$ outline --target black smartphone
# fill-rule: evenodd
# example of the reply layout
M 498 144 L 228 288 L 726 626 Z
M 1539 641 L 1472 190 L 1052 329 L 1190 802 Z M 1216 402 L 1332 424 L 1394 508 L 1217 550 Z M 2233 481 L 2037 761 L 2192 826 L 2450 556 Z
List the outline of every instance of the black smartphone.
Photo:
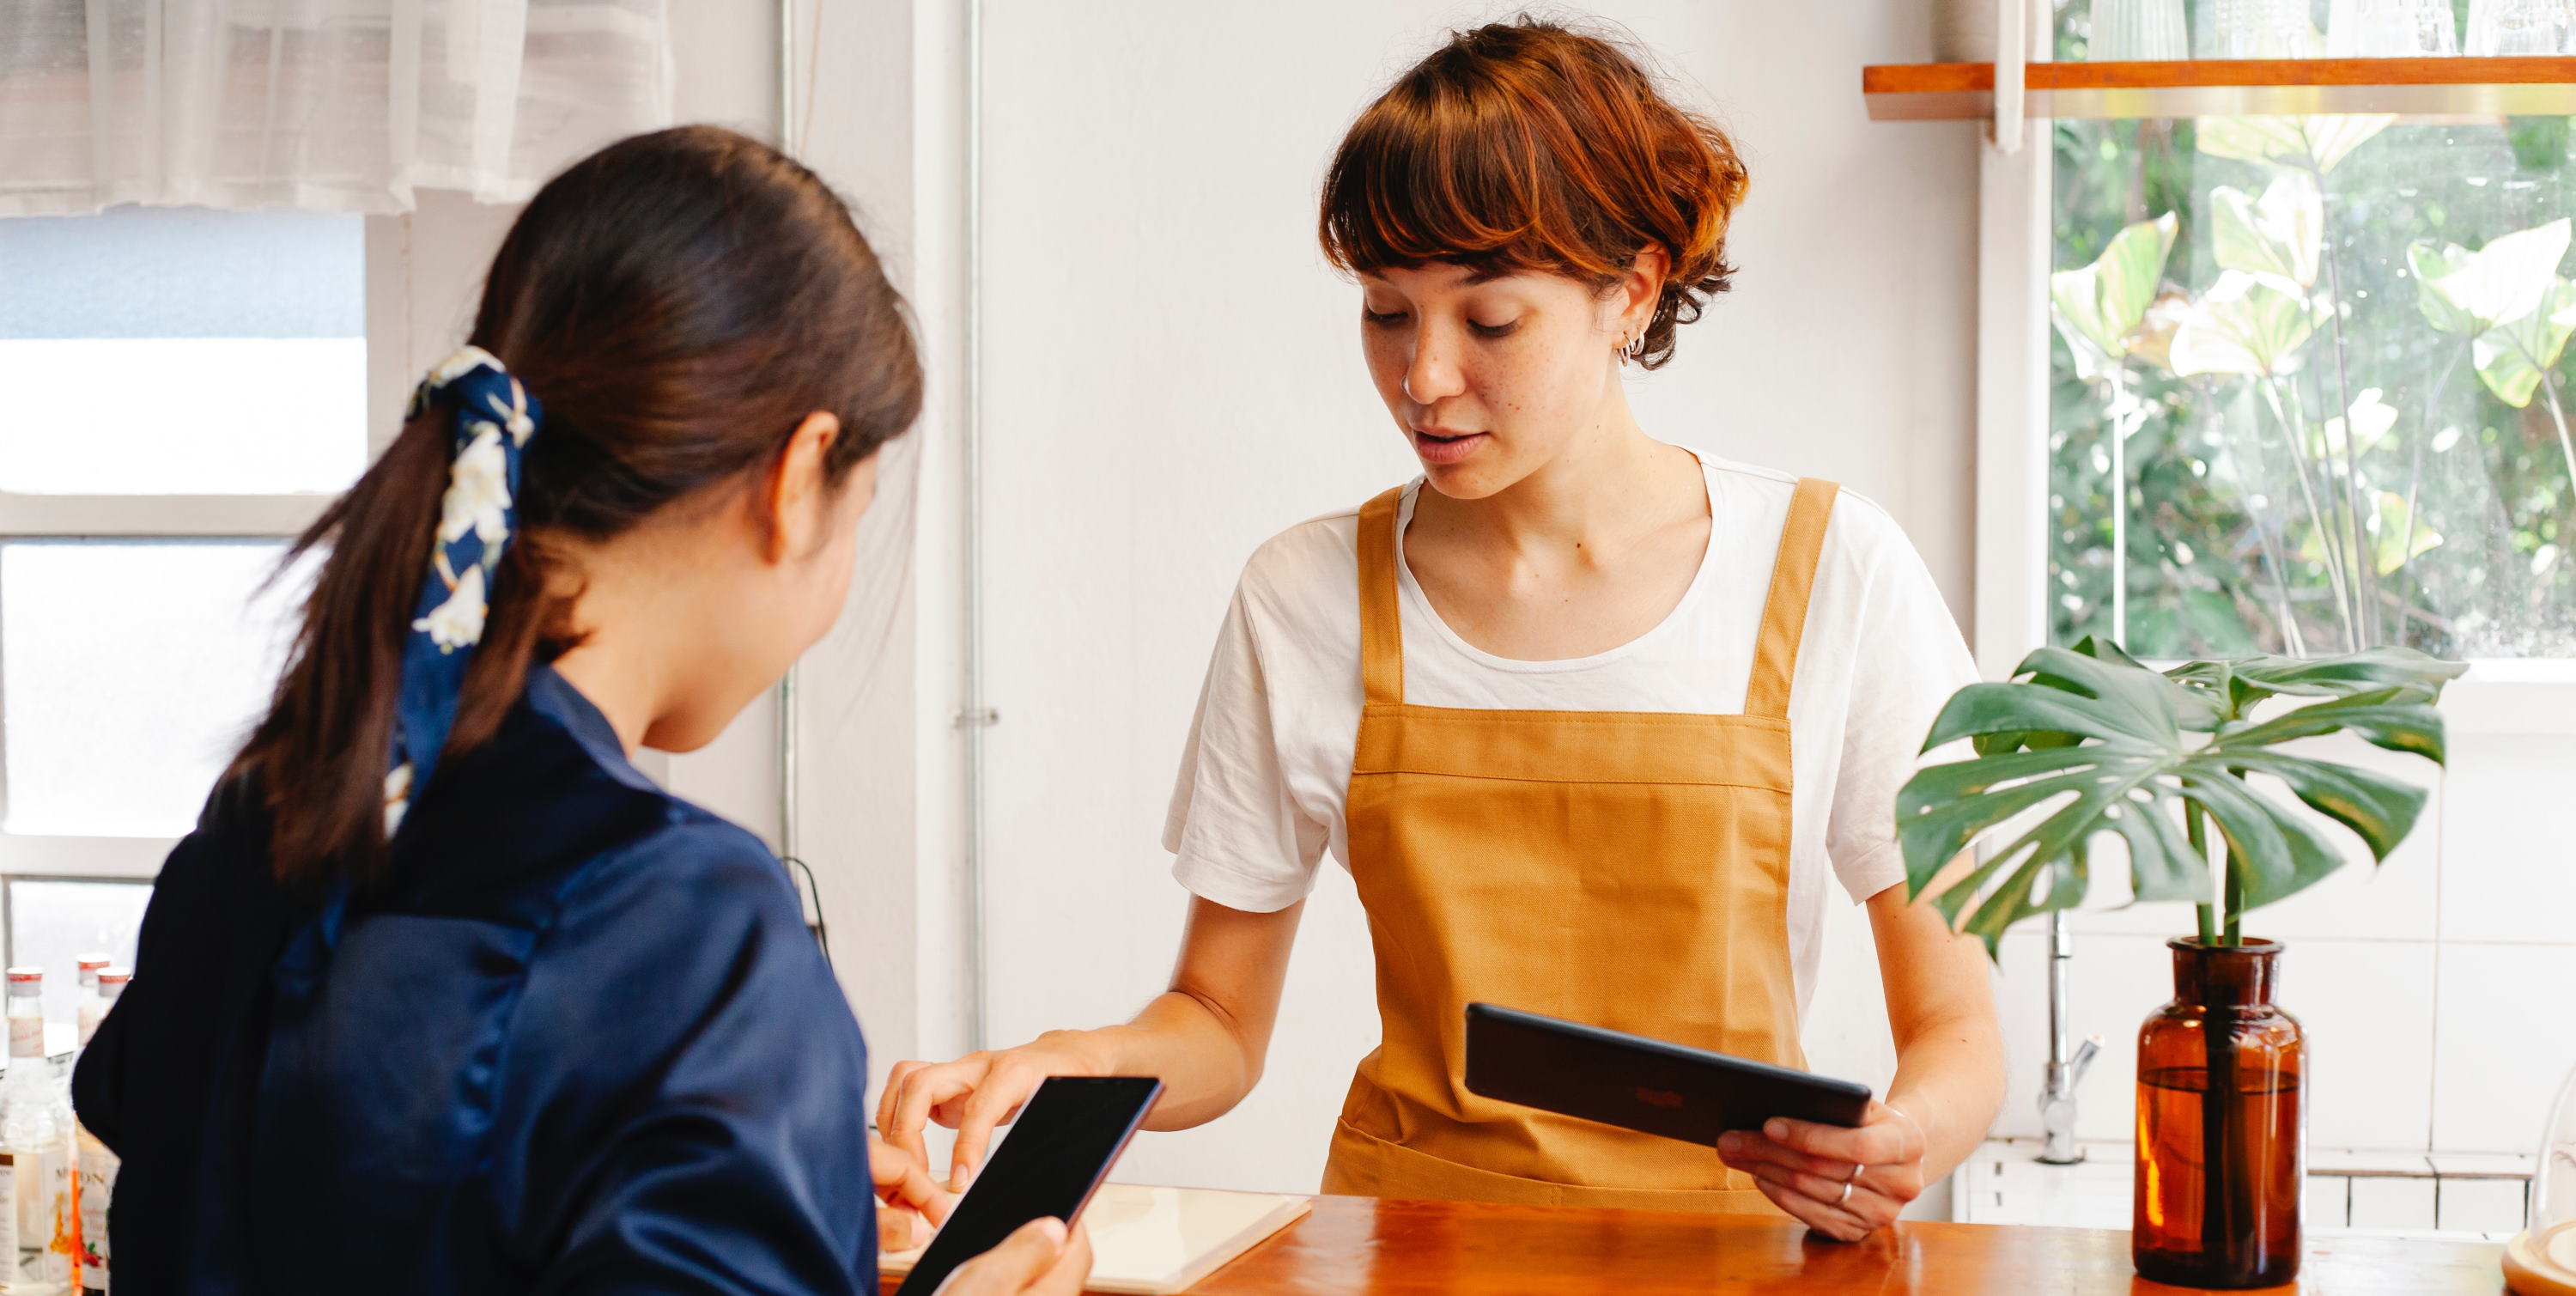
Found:
M 1162 1090 L 1160 1079 L 1149 1077 L 1057 1077 L 1045 1079 L 1023 1107 L 1004 1138 L 898 1289 L 897 1296 L 929 1296 L 959 1266 L 994 1247 L 1031 1220 L 1053 1217 L 1071 1224 L 1133 1136 Z
M 1684 1045 L 1482 1003 L 1466 1007 L 1466 1084 L 1470 1091 L 1486 1097 L 1707 1146 L 1728 1130 L 1758 1130 L 1772 1116 L 1854 1128 L 1863 1122 L 1873 1093 L 1868 1086 Z

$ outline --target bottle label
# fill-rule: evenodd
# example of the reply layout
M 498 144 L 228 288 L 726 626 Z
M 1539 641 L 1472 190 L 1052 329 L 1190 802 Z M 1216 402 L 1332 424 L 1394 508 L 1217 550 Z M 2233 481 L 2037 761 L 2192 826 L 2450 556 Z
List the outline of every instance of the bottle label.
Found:
M 9 1019 L 10 1057 L 42 1057 L 44 1053 L 44 1020 L 40 1017 L 21 1017 L 12 1015 Z
M 71 1260 L 69 1183 L 69 1159 L 66 1148 L 33 1150 L 15 1149 L 11 1159 L 19 1281 L 49 1286 L 69 1282 Z
M 15 1154 L 0 1150 L 0 1190 L 5 1190 L 7 1201 L 0 1204 L 0 1280 L 13 1285 L 22 1280 L 18 1226 L 20 1197 Z
M 46 1204 L 44 1215 L 46 1254 L 44 1270 L 48 1281 L 69 1285 L 76 1266 L 78 1245 L 78 1221 L 74 1195 L 74 1151 L 68 1138 L 44 1156 Z
M 108 1214 L 120 1160 L 96 1139 L 85 1134 L 80 1139 L 77 1185 L 80 1247 L 79 1277 L 83 1292 L 107 1292 L 111 1270 L 108 1235 Z

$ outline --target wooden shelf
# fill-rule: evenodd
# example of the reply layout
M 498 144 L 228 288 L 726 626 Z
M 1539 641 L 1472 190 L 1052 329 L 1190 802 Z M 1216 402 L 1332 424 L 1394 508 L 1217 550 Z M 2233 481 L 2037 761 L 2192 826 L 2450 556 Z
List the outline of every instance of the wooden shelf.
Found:
M 2108 118 L 2188 117 L 2255 114 L 2390 113 L 2419 117 L 2491 117 L 2509 115 L 2576 115 L 2576 57 L 2258 60 L 2201 60 L 2158 62 L 2035 63 L 2025 66 L 2026 112 L 2031 117 Z M 1863 86 L 1870 116 L 1876 120 L 1978 119 L 1992 116 L 1994 68 L 1988 63 L 1871 66 L 1864 69 Z

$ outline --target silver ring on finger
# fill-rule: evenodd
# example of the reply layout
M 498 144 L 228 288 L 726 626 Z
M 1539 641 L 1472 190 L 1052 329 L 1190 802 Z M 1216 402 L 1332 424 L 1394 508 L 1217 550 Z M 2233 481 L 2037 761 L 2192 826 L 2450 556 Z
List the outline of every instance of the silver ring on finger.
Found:
M 1854 1187 L 1854 1181 L 1848 1179 L 1843 1183 L 1841 1192 L 1834 1204 L 1838 1207 L 1846 1205 Z

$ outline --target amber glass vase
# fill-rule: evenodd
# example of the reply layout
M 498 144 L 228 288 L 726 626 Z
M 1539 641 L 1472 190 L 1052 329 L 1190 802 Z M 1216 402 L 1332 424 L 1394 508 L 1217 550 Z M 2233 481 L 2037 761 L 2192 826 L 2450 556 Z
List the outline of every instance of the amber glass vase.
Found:
M 2140 1276 L 2169 1284 L 2214 1290 L 2282 1285 L 2294 1279 L 2300 1262 L 2304 1146 L 2301 1083 L 2305 1057 L 2302 1027 L 2273 1003 L 2280 944 L 2263 940 L 2215 947 L 2180 938 L 2171 941 L 2176 996 L 2143 1023 L 2138 1048 L 2137 1152 L 2132 1256 Z

